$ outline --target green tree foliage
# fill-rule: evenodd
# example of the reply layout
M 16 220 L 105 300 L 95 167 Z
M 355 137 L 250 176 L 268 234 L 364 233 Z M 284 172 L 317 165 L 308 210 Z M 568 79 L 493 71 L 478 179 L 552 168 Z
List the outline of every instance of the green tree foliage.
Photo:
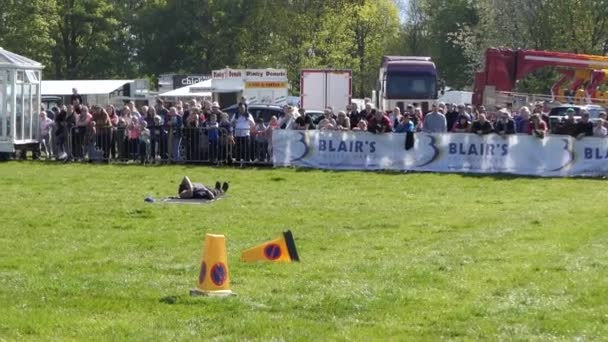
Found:
M 234 68 L 287 68 L 293 93 L 298 93 L 299 73 L 302 68 L 348 68 L 354 71 L 354 96 L 369 96 L 375 85 L 382 55 L 430 55 L 436 62 L 441 76 L 449 86 L 464 88 L 472 85 L 474 72 L 482 66 L 485 49 L 489 47 L 530 48 L 596 54 L 603 54 L 608 40 L 608 0 L 337 0 L 0 0 L 0 46 L 40 61 L 46 65 L 45 77 L 75 79 L 141 77 L 171 72 L 204 73 L 228 66 Z M 531 76 L 539 80 L 527 80 L 520 85 L 528 91 L 540 91 L 556 73 L 547 71 Z
M 56 15 L 56 5 L 54 1 L 40 0 L 0 0 L 0 46 L 8 50 L 18 53 L 40 62 L 47 66 L 51 64 L 51 58 L 55 43 L 52 36 L 54 31 L 54 23 L 58 19 Z
M 57 0 L 57 8 L 59 19 L 56 24 L 57 28 L 54 32 L 55 47 L 53 57 L 56 77 L 72 79 L 80 77 L 88 78 L 95 77 L 111 77 L 115 74 L 112 70 L 118 61 L 112 57 L 116 51 L 112 49 L 114 41 L 117 37 L 119 23 L 115 16 L 114 9 L 111 3 L 106 0 L 89 0 L 85 1 L 69 0 Z
M 0 5 L 5 11 L 0 17 L 0 42 L 7 48 L 39 60 L 48 65 L 44 73 L 48 77 L 75 79 L 137 77 L 172 72 L 205 73 L 228 66 L 234 68 L 287 68 L 293 92 L 297 93 L 299 85 L 299 73 L 302 68 L 346 68 L 354 70 L 355 80 L 354 86 L 356 96 L 368 96 L 374 87 L 381 58 L 390 47 L 396 53 L 400 30 L 397 6 L 390 0 L 339 0 L 333 1 L 313 0 L 42 0 L 0 0 Z

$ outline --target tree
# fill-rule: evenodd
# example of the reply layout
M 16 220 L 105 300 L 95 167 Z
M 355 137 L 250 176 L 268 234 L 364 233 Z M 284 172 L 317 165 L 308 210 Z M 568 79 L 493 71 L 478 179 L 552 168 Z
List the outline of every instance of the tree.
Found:
M 2 11 L 0 14 L 0 46 L 8 50 L 15 52 L 42 63 L 48 67 L 51 63 L 51 58 L 52 52 L 55 47 L 55 41 L 51 38 L 53 30 L 53 24 L 57 19 L 57 10 L 55 1 L 49 0 L 31 0 L 27 1 L 9 0 L 0 0 L 0 7 Z
M 56 77 L 69 79 L 82 78 L 108 77 L 115 76 L 111 69 L 119 63 L 124 62 L 113 58 L 115 52 L 111 48 L 119 26 L 117 21 L 114 17 L 114 7 L 106 0 L 90 0 L 86 1 L 64 0 L 57 0 L 58 9 L 61 19 L 57 21 L 57 30 L 53 33 L 56 46 L 53 56 Z

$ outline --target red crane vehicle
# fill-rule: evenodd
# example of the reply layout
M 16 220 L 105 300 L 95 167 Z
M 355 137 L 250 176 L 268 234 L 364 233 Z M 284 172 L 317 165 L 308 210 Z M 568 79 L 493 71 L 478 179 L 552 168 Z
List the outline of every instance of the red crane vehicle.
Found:
M 599 86 L 608 81 L 608 57 L 591 55 L 558 52 L 546 51 L 501 49 L 491 48 L 486 51 L 485 69 L 475 74 L 475 81 L 473 99 L 473 105 L 483 105 L 487 107 L 512 105 L 516 107 L 539 101 L 549 101 L 554 104 L 565 103 L 584 105 L 598 104 L 603 105 L 608 104 L 608 91 L 601 92 Z M 517 82 L 523 79 L 530 73 L 544 67 L 554 67 L 563 75 L 551 88 L 551 95 L 539 95 L 523 94 L 512 92 Z

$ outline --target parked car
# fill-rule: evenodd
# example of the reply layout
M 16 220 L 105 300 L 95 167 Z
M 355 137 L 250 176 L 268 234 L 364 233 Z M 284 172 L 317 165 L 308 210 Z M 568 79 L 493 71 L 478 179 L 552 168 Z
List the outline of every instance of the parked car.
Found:
M 265 123 L 270 122 L 271 117 L 275 115 L 278 119 L 282 114 L 283 110 L 281 106 L 275 105 L 252 104 L 248 106 L 249 111 L 252 115 L 255 121 L 256 120 L 261 117 Z M 238 106 L 236 104 L 223 109 L 222 111 L 227 113 L 232 121 L 232 119 L 238 111 Z
M 579 120 L 581 117 L 581 111 L 586 110 L 590 115 L 590 119 L 593 121 L 599 119 L 599 114 L 605 111 L 604 107 L 597 105 L 562 105 L 553 107 L 549 113 L 549 124 L 551 128 L 551 131 L 554 131 L 556 127 L 558 127 L 559 123 L 567 117 L 566 112 L 569 108 L 575 109 L 575 120 Z
M 306 110 L 305 113 L 306 115 L 311 116 L 313 122 L 316 126 L 324 117 L 324 111 L 318 110 Z

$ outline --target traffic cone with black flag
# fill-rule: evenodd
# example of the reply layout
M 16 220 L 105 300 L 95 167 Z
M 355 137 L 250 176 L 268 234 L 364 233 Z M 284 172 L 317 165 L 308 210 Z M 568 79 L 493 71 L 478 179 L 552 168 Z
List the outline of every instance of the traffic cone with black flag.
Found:
M 286 262 L 300 261 L 291 230 L 286 230 L 279 238 L 272 240 L 251 248 L 242 252 L 241 260 L 246 262 L 257 261 Z

